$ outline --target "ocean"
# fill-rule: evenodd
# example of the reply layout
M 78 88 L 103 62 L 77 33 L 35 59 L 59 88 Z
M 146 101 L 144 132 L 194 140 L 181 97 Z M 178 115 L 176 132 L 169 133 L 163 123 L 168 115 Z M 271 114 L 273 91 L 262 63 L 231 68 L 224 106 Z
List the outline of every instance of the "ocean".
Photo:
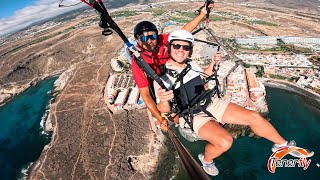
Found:
M 43 81 L 31 88 L 13 98 L 3 106 L 0 109 L 0 179 L 8 180 L 15 179 L 22 179 L 25 175 L 21 172 L 26 170 L 30 165 L 30 164 L 38 159 L 45 145 L 50 142 L 50 135 L 44 134 L 42 132 L 42 128 L 40 124 L 42 118 L 45 113 L 47 105 L 52 97 L 49 92 L 53 87 L 53 83 L 58 78 L 54 77 Z
M 216 165 L 219 170 L 219 175 L 215 177 L 210 177 L 213 179 L 257 179 L 261 180 L 270 179 L 302 179 L 307 180 L 320 178 L 320 154 L 320 112 L 319 105 L 312 104 L 312 100 L 287 90 L 266 86 L 267 95 L 266 98 L 269 109 L 268 117 L 271 123 L 286 140 L 295 140 L 298 146 L 304 148 L 309 149 L 315 152 L 314 156 L 306 159 L 312 159 L 309 167 L 305 170 L 297 165 L 294 167 L 277 167 L 274 174 L 269 172 L 267 166 L 268 159 L 272 153 L 271 150 L 273 143 L 263 138 L 248 137 L 249 131 L 245 137 L 239 136 L 234 142 L 230 149 L 215 160 Z M 206 141 L 198 141 L 194 143 L 190 143 L 181 137 L 178 137 L 181 141 L 197 161 L 199 163 L 197 156 L 200 153 L 204 152 Z M 189 178 L 181 165 L 178 172 L 174 179 L 184 180 Z M 298 159 L 287 154 L 283 159 Z

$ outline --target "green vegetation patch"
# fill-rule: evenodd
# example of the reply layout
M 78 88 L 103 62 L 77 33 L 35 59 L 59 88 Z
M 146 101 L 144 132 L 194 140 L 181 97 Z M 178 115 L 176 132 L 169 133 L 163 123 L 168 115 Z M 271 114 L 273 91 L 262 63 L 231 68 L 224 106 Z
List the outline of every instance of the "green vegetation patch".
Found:
M 65 33 L 70 31 L 76 29 L 76 26 L 72 26 L 64 30 L 62 30 L 64 31 L 60 33 L 64 33 Z M 59 33 L 61 32 L 57 32 Z
M 176 17 L 170 17 L 169 20 L 172 21 L 182 23 L 186 23 L 190 21 L 189 19 L 185 19 Z
M 258 20 L 255 20 L 251 21 L 246 21 L 251 24 L 256 24 L 270 26 L 277 26 L 277 25 L 266 21 Z
M 184 12 L 180 12 L 180 15 L 184 17 L 192 19 L 196 17 L 197 16 L 193 13 L 195 12 L 185 11 Z M 221 21 L 225 19 L 226 18 L 221 17 L 213 16 L 215 15 L 210 15 L 209 17 L 209 21 Z
M 213 16 L 210 16 L 209 19 L 209 21 L 222 21 L 226 19 L 222 17 Z
M 279 44 L 273 47 L 269 48 L 262 48 L 256 44 L 251 46 L 245 45 L 237 45 L 238 50 L 248 50 L 261 51 L 265 51 L 272 52 L 273 55 L 275 55 L 278 53 L 276 52 L 283 53 L 300 54 L 308 54 L 312 53 L 312 50 L 309 48 L 297 46 L 295 46 L 292 44 Z
M 277 46 L 269 49 L 265 49 L 265 50 L 270 51 L 275 51 L 286 52 L 290 52 L 298 54 L 303 53 L 311 53 L 312 51 L 308 48 L 294 46 L 293 44 L 280 44 Z
M 20 46 L 13 51 L 11 52 L 17 51 L 19 49 L 25 48 L 25 47 L 33 45 L 44 41 L 52 38 L 56 36 L 70 31 L 76 29 L 76 26 L 71 26 L 73 27 L 70 27 L 62 31 L 56 32 L 58 33 L 51 34 L 47 36 L 42 36 L 27 43 L 21 46 Z
M 216 13 L 221 15 L 224 16 L 238 16 L 240 15 L 236 14 L 230 12 L 220 11 L 221 12 L 216 12 Z
M 127 17 L 134 16 L 138 15 L 138 13 L 134 11 L 118 11 L 120 12 L 116 12 L 112 13 L 112 17 Z
M 290 77 L 290 78 L 278 75 L 272 74 L 270 74 L 270 78 L 282 80 L 285 80 L 289 82 L 295 82 L 296 81 L 294 77 Z
M 262 49 L 258 46 L 256 45 L 252 45 L 254 46 L 238 46 L 238 50 L 253 50 L 257 51 L 264 50 Z M 268 51 L 269 50 L 270 52 L 270 49 L 266 50 Z
M 263 77 L 264 73 L 264 71 L 262 70 L 258 70 L 257 73 L 254 74 L 258 77 Z
M 244 67 L 246 68 L 250 68 L 251 66 L 251 64 L 244 63 Z
M 270 78 L 284 80 L 288 79 L 287 78 L 279 75 L 270 74 Z
M 144 12 L 149 12 L 153 13 L 154 16 L 159 16 L 165 13 L 166 12 L 168 11 L 166 10 L 165 10 L 162 8 L 153 8 L 151 9 L 145 9 Z
M 39 43 L 46 40 L 54 37 L 60 34 L 62 34 L 61 30 L 60 32 L 46 36 L 43 36 L 32 41 L 28 43 L 28 45 L 32 45 L 38 43 Z
M 180 12 L 181 16 L 187 17 L 192 19 L 197 16 L 192 12 L 186 11 L 184 12 Z

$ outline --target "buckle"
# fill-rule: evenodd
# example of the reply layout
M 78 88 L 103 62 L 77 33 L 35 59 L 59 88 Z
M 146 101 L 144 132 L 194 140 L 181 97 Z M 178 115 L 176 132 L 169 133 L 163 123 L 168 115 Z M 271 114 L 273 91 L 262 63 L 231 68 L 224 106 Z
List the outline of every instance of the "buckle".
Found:
M 206 97 L 205 99 L 201 100 L 199 104 L 201 106 L 205 105 L 207 100 L 206 101 Z

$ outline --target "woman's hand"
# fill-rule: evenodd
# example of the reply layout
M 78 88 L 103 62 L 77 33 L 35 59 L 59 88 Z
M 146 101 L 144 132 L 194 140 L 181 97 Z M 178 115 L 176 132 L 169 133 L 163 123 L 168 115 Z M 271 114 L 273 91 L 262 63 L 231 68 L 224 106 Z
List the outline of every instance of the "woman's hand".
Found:
M 207 13 L 207 11 L 205 7 L 206 7 L 206 4 L 203 5 L 205 6 L 201 9 L 201 13 L 206 15 Z M 210 3 L 208 7 L 209 7 L 210 10 L 212 10 L 214 6 L 214 3 Z
M 174 98 L 174 94 L 172 90 L 168 91 L 167 91 L 164 89 L 159 88 L 157 91 L 157 94 L 160 100 L 160 102 L 166 102 L 172 100 Z
M 215 65 L 219 65 L 221 63 L 222 59 L 222 54 L 219 52 L 216 53 L 216 54 L 212 56 L 212 63 Z

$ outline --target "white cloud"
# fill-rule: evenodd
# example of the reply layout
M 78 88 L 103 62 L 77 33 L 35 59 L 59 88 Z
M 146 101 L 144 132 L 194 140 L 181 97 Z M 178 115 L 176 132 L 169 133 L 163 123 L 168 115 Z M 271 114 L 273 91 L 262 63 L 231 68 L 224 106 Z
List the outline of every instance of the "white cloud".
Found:
M 71 7 L 58 7 L 60 0 L 38 0 L 33 4 L 35 5 L 28 6 L 15 12 L 14 15 L 6 18 L 1 18 L 0 21 L 0 35 L 2 35 L 21 29 L 26 27 L 30 25 L 35 22 L 43 20 L 57 15 L 62 14 L 71 10 L 73 10 L 83 6 L 84 4 Z M 64 0 L 64 4 L 68 5 L 73 4 L 80 2 L 80 0 Z

